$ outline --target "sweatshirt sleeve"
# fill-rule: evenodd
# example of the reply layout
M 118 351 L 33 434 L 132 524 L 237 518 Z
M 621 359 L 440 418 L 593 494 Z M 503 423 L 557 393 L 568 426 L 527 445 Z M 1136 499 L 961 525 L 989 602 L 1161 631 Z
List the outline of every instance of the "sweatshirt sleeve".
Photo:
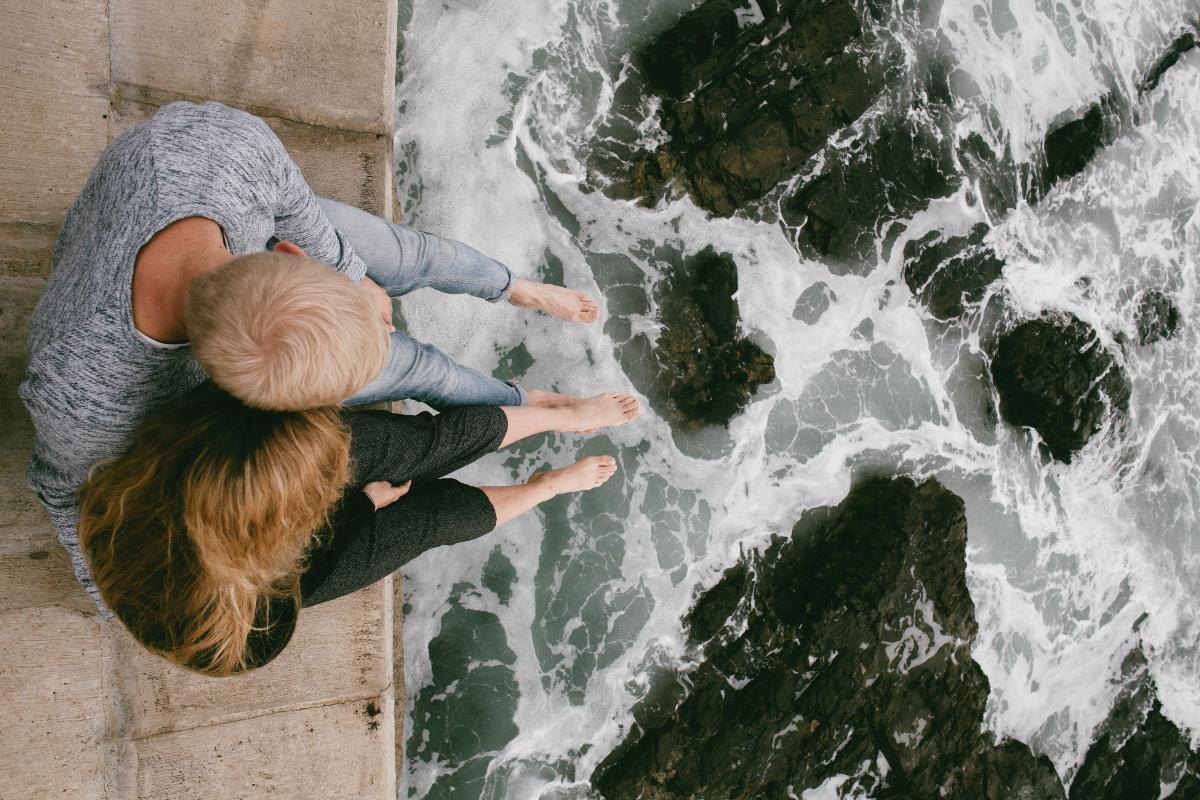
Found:
M 274 211 L 275 235 L 278 239 L 291 242 L 299 246 L 309 257 L 330 265 L 357 283 L 366 275 L 366 266 L 352 248 L 342 233 L 334 227 L 323 212 L 297 166 L 276 136 L 282 173 L 278 201 Z

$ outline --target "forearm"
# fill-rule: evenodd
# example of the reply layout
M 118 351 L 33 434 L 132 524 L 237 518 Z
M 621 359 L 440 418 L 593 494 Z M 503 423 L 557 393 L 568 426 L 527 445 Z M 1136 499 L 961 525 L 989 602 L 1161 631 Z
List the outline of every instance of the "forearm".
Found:
M 284 150 L 281 155 L 284 177 L 277 206 L 274 210 L 275 235 L 278 239 L 291 242 L 300 247 L 309 257 L 327 264 L 347 275 L 357 283 L 366 273 L 366 266 L 354 251 L 347 240 L 330 222 L 297 168 Z
M 543 480 L 512 486 L 486 486 L 480 488 L 491 503 L 495 512 L 497 528 L 559 494 L 549 481 Z

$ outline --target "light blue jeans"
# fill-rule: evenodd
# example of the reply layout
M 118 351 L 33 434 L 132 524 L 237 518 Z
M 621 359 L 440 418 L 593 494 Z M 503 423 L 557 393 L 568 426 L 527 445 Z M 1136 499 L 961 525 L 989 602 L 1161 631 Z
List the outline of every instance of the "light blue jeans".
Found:
M 515 278 L 508 267 L 466 245 L 384 220 L 347 204 L 319 197 L 318 203 L 335 228 L 340 231 L 367 266 L 367 275 L 394 298 L 427 286 L 447 294 L 469 294 L 491 302 L 506 300 Z M 398 331 L 392 333 L 389 359 L 382 372 L 357 394 L 345 401 L 349 406 L 403 399 L 416 399 L 438 409 L 470 405 L 525 405 L 528 399 L 523 389 L 461 365 L 436 348 Z

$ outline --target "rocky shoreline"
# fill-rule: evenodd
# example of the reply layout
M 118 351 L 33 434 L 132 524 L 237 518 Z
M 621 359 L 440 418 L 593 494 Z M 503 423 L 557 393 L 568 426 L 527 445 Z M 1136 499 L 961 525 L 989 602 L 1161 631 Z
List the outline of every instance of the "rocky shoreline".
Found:
M 832 782 L 842 796 L 1071 799 L 1122 800 L 1159 796 L 1183 800 L 1200 793 L 1200 754 L 1191 750 L 1189 738 L 1163 716 L 1140 649 L 1132 649 L 1118 679 L 1123 688 L 1109 718 L 1098 730 L 1068 794 L 1047 758 L 1012 740 L 996 741 L 981 728 L 990 683 L 970 654 L 978 626 L 965 578 L 966 522 L 962 500 L 933 479 L 918 483 L 909 478 L 871 478 L 860 481 L 839 506 L 807 511 L 788 537 L 777 537 L 764 551 L 747 555 L 698 597 L 684 621 L 696 667 L 684 674 L 664 669 L 633 711 L 636 727 L 596 768 L 591 783 L 606 800 L 673 800 L 696 797 L 783 798 Z
M 663 669 L 633 710 L 635 726 L 595 770 L 591 782 L 604 798 L 792 797 L 817 786 L 873 797 L 1200 798 L 1200 757 L 1185 734 L 1164 717 L 1142 651 L 1133 645 L 1118 676 L 1119 698 L 1066 787 L 1048 760 L 1017 741 L 996 741 L 981 729 L 989 682 L 970 654 L 977 623 L 965 580 L 966 524 L 962 500 L 935 481 L 876 476 L 859 481 L 841 505 L 807 512 L 789 536 L 745 557 L 698 597 L 685 620 L 694 667 L 683 673 Z M 1040 204 L 1135 122 L 1140 111 L 1111 92 L 1049 127 L 1037 161 L 1020 165 L 973 134 L 959 140 L 947 62 L 937 55 L 919 64 L 895 45 L 895 24 L 937 45 L 936 8 L 928 19 L 888 20 L 893 7 L 870 0 L 757 0 L 751 25 L 745 0 L 705 0 L 632 54 L 636 78 L 624 88 L 589 158 L 591 187 L 650 206 L 683 194 L 715 216 L 741 215 L 782 225 L 803 257 L 822 261 L 833 275 L 867 274 L 889 259 L 907 221 L 935 200 L 976 185 L 988 220 L 1000 220 L 1020 204 Z M 1001 296 L 982 348 L 980 381 L 995 395 L 1002 423 L 1035 431 L 1049 458 L 1068 463 L 1101 431 L 1120 432 L 1133 394 L 1125 359 L 1178 333 L 1182 315 L 1165 287 L 1137 293 L 1128 330 L 1103 332 L 1065 311 L 1017 319 Z M 656 344 L 615 324 L 613 334 L 631 379 L 675 428 L 726 424 L 774 374 L 771 357 L 741 333 L 736 302 L 736 264 L 711 249 L 687 259 L 675 254 L 652 296 L 663 331 Z M 1006 267 L 983 222 L 962 233 L 937 230 L 903 242 L 900 277 L 935 326 L 953 326 L 980 312 Z M 1137 88 L 1140 101 L 1197 41 L 1195 31 L 1184 30 L 1146 71 Z M 823 281 L 808 288 L 795 303 L 794 319 L 813 326 L 837 296 Z M 646 142 L 632 134 L 646 128 L 645 107 L 663 135 Z

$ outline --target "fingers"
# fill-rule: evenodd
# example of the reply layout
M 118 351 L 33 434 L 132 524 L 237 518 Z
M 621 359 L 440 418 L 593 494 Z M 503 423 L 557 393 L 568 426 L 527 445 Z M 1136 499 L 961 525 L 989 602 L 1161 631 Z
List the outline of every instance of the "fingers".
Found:
M 411 486 L 411 480 L 397 485 L 393 485 L 386 481 L 375 481 L 366 484 L 362 490 L 371 500 L 377 510 L 389 505 L 408 493 Z

